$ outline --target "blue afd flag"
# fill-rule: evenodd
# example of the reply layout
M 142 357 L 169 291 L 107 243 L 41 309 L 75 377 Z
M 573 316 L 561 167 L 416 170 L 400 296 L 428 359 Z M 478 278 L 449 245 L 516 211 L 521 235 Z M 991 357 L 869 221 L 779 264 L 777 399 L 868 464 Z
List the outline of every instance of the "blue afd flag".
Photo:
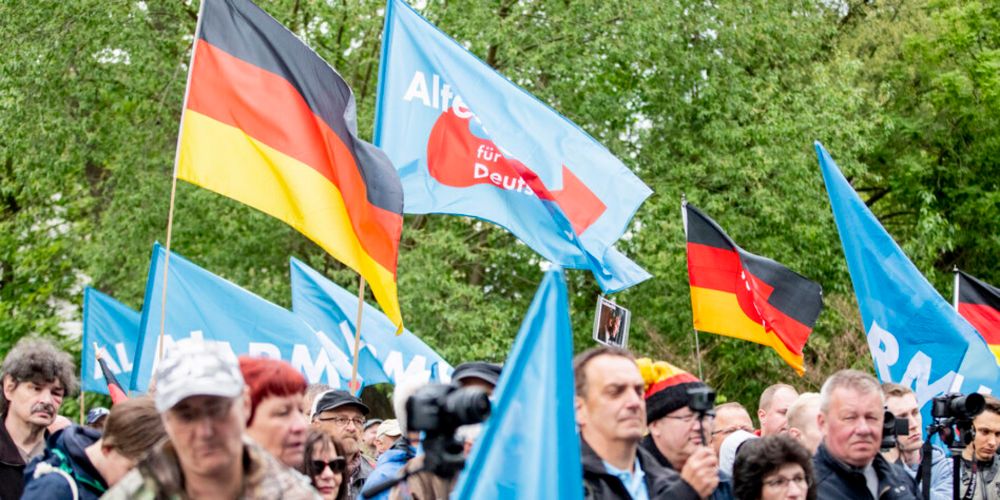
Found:
M 385 315 L 366 303 L 363 312 L 361 337 L 362 343 L 359 353 L 359 371 L 367 385 L 382 383 L 398 384 L 405 380 L 448 382 L 453 368 L 439 355 L 408 330 L 399 335 L 395 335 L 396 327 Z M 290 263 L 292 291 L 292 310 L 313 327 L 329 333 L 333 341 L 341 351 L 353 355 L 358 300 L 357 295 L 342 288 L 298 259 L 292 258 Z
M 309 383 L 325 383 L 335 388 L 347 387 L 351 372 L 351 360 L 333 344 L 324 332 L 312 328 L 295 314 L 256 295 L 190 262 L 175 252 L 171 252 L 167 285 L 167 315 L 164 332 L 164 351 L 169 350 L 175 343 L 189 341 L 215 342 L 234 356 L 247 355 L 268 357 L 288 362 L 303 374 Z M 147 390 L 158 354 L 165 251 L 159 244 L 154 244 L 138 341 L 130 389 L 141 392 Z
M 81 390 L 85 391 L 109 394 L 107 382 L 96 360 L 95 342 L 109 368 L 118 379 L 126 380 L 131 376 L 136 340 L 139 335 L 141 315 L 113 298 L 91 287 L 86 287 L 84 291 L 83 310 L 83 324 L 81 362 Z
M 526 315 L 498 383 L 493 410 L 480 439 L 474 447 L 467 465 L 460 476 L 453 498 L 463 499 L 484 498 L 546 498 L 566 500 L 581 499 L 583 495 L 580 439 L 576 431 L 574 404 L 573 348 L 565 282 L 561 269 L 547 272 Z
M 561 266 L 591 270 L 605 292 L 619 291 L 649 278 L 650 274 L 612 247 L 651 190 L 609 151 L 573 123 L 486 65 L 400 0 L 389 0 L 387 5 L 374 140 L 399 169 L 407 213 L 443 213 L 477 217 L 505 227 L 543 257 Z
M 919 406 L 923 406 L 933 397 L 945 392 L 957 391 L 965 393 L 995 391 L 1000 388 L 1000 370 L 985 342 L 933 287 L 906 256 L 855 192 L 825 149 L 817 142 L 815 146 L 838 229 L 877 374 L 881 380 L 899 383 L 915 390 Z

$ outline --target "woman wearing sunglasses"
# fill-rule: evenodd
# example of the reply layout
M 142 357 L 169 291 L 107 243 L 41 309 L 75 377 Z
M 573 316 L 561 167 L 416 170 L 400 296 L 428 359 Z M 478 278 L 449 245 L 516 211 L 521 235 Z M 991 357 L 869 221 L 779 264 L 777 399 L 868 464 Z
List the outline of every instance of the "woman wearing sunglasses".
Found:
M 303 471 L 324 500 L 346 500 L 348 491 L 347 482 L 344 479 L 344 472 L 346 468 L 346 458 L 341 444 L 324 432 L 313 430 L 308 434 L 305 443 L 305 459 Z

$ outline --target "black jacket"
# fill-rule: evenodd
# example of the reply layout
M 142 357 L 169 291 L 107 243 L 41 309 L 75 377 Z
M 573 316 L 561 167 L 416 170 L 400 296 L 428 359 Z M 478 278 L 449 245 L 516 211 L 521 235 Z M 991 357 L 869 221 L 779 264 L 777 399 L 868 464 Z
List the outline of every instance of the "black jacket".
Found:
M 7 431 L 5 422 L 6 414 L 0 414 L 0 500 L 18 500 L 21 496 L 24 487 L 23 474 L 25 464 L 16 445 Z
M 682 480 L 679 474 L 671 469 L 661 467 L 651 455 L 640 446 L 637 450 L 638 459 L 645 475 L 645 479 L 650 499 L 689 500 L 699 500 L 697 493 L 689 484 Z M 603 461 L 585 441 L 581 439 L 581 446 L 583 477 L 586 499 L 630 499 L 629 493 L 620 480 L 615 476 L 607 472 Z
M 731 476 L 722 470 L 718 470 L 719 482 L 715 490 L 708 498 L 710 500 L 731 500 L 734 498 L 733 489 L 733 481 Z M 658 464 L 670 470 L 675 471 L 672 464 L 669 461 L 660 451 L 657 447 L 651 435 L 647 435 L 640 444 L 640 448 L 644 448 L 656 460 Z
M 831 456 L 824 444 L 821 444 L 813 458 L 814 471 L 818 500 L 854 500 L 873 499 L 867 487 L 865 478 L 861 469 L 843 464 Z M 876 453 L 875 458 L 872 464 L 878 478 L 878 500 L 890 500 L 917 499 L 917 493 L 914 489 L 913 482 L 905 473 L 885 460 L 880 453 Z
M 72 479 L 76 485 L 78 493 L 77 497 L 82 500 L 96 500 L 108 489 L 108 485 L 87 456 L 85 450 L 100 439 L 101 431 L 76 425 L 72 425 L 50 436 L 44 455 L 33 460 L 25 470 L 25 487 L 21 500 L 74 499 L 72 488 L 68 481 Z M 64 473 L 52 472 L 54 468 Z

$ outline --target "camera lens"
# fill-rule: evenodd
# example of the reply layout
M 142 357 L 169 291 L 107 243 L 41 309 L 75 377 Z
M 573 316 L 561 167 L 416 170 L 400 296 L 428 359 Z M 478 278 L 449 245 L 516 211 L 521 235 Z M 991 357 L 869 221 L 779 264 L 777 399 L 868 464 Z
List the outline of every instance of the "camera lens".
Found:
M 483 421 L 489 416 L 491 409 L 489 398 L 486 393 L 478 389 L 466 388 L 462 388 L 453 391 L 447 398 L 445 406 L 447 413 L 453 416 L 456 425 L 466 425 L 478 423 Z
M 964 419 L 971 419 L 980 413 L 985 409 L 985 399 L 981 394 L 975 393 L 954 398 L 950 402 L 950 409 L 952 414 Z

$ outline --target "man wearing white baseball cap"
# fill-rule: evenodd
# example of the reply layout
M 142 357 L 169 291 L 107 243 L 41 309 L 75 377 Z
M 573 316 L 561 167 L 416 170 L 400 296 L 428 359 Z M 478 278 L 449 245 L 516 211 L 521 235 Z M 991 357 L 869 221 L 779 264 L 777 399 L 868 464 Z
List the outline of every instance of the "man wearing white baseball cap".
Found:
M 176 344 L 166 355 L 157 369 L 155 402 L 164 424 L 168 439 L 109 491 L 104 498 L 259 498 L 311 499 L 319 497 L 304 476 L 284 466 L 262 448 L 244 436 L 250 402 L 238 364 L 233 357 L 213 344 L 186 340 Z

